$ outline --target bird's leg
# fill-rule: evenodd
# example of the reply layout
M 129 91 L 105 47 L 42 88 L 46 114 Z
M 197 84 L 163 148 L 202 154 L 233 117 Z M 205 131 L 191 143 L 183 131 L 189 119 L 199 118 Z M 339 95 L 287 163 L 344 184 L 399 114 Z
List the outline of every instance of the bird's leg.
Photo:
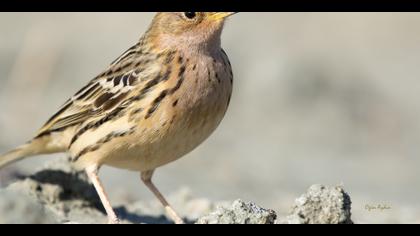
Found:
M 161 202 L 165 209 L 167 213 L 172 219 L 176 224 L 184 224 L 184 222 L 169 204 L 160 192 L 153 183 L 152 181 L 152 177 L 154 170 L 150 171 L 141 172 L 141 178 L 144 183 L 158 199 Z
M 107 195 L 105 192 L 104 188 L 98 176 L 98 173 L 99 167 L 95 165 L 88 167 L 85 170 L 89 178 L 93 184 L 98 194 L 107 214 L 108 218 L 108 223 L 111 224 L 118 224 L 119 220 L 114 211 L 111 205 Z

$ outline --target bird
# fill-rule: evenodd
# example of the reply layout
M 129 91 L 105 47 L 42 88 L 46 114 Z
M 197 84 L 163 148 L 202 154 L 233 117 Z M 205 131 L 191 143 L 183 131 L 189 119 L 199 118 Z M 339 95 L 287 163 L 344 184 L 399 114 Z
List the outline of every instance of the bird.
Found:
M 176 224 L 184 223 L 183 219 L 178 215 L 152 181 L 152 176 L 157 168 L 174 161 L 186 155 L 207 139 L 219 125 L 225 115 L 231 99 L 233 84 L 232 66 L 226 53 L 221 46 L 221 35 L 227 18 L 237 12 L 157 12 L 148 29 L 136 43 L 115 60 L 101 73 L 89 82 L 62 105 L 56 113 L 47 121 L 30 141 L 0 156 L 0 168 L 29 157 L 42 154 L 67 153 L 72 167 L 85 172 L 96 190 L 108 217 L 108 223 L 116 224 L 121 222 L 112 207 L 107 194 L 97 174 L 103 165 L 139 172 L 142 181 L 161 203 L 169 216 Z

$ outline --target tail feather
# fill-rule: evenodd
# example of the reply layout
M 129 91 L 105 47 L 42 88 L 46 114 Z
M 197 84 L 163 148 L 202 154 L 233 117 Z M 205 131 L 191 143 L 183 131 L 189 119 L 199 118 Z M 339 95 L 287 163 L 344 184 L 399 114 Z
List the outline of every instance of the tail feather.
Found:
M 68 139 L 72 136 L 62 134 L 53 136 L 48 135 L 38 138 L 33 139 L 29 142 L 19 147 L 0 156 L 0 169 L 4 167 L 20 160 L 25 159 L 32 156 L 43 154 L 48 154 L 61 152 L 65 152 L 68 146 L 69 141 Z
M 21 146 L 4 154 L 0 156 L 0 169 L 6 166 L 18 161 L 37 154 L 30 143 Z

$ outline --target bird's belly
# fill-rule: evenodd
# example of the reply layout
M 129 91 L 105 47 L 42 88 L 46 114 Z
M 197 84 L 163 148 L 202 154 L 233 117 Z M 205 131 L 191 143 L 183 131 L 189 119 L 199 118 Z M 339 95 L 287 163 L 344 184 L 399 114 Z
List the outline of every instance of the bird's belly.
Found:
M 192 96 L 180 96 L 176 106 L 173 106 L 173 100 L 161 105 L 154 116 L 150 118 L 150 125 L 139 127 L 135 134 L 131 136 L 124 142 L 119 142 L 104 160 L 104 164 L 116 167 L 137 171 L 142 171 L 151 170 L 178 159 L 191 151 L 203 142 L 217 127 L 221 121 L 227 109 L 231 94 L 231 85 L 229 81 L 218 83 L 213 81 L 213 88 L 206 92 L 205 96 L 201 95 L 197 95 L 198 99 Z M 191 92 L 187 86 L 185 92 Z

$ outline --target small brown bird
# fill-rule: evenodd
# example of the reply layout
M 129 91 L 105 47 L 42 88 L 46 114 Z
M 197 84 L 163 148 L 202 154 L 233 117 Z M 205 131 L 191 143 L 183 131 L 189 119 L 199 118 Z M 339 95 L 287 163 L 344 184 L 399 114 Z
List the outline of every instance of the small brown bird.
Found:
M 138 42 L 119 57 L 104 71 L 85 86 L 63 105 L 56 114 L 51 117 L 32 140 L 0 157 L 0 168 L 27 157 L 42 154 L 68 152 L 76 168 L 84 169 L 96 189 L 107 213 L 110 223 L 119 223 L 118 218 L 114 212 L 97 174 L 102 164 L 140 172 L 142 180 L 164 206 L 169 216 L 177 223 L 184 222 L 175 212 L 152 182 L 153 171 L 158 167 L 178 159 L 191 151 L 200 144 L 214 131 L 221 121 L 228 107 L 232 91 L 233 74 L 228 57 L 221 47 L 221 35 L 225 19 L 235 12 L 180 12 L 178 13 L 157 13 L 149 29 Z

